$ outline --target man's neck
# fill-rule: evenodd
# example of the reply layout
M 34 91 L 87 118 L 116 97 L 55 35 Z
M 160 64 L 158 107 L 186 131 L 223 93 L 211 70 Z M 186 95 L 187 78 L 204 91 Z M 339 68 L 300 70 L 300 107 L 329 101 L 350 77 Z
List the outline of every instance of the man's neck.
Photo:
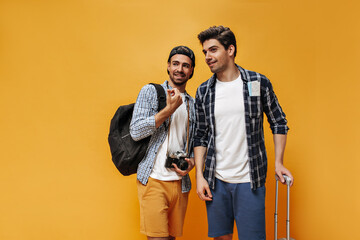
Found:
M 186 83 L 180 86 L 176 85 L 170 80 L 168 80 L 169 87 L 170 85 L 173 89 L 174 88 L 178 89 L 180 93 L 184 93 L 185 92 L 186 84 Z
M 228 82 L 236 80 L 239 77 L 240 73 L 239 69 L 237 67 L 234 62 L 234 64 L 229 65 L 229 67 L 223 71 L 216 74 L 218 80 L 224 82 Z

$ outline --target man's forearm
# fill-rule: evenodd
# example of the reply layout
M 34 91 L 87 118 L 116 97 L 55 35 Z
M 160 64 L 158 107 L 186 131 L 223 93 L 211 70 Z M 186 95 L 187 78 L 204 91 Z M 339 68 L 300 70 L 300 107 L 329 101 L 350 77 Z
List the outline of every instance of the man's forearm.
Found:
M 194 155 L 195 161 L 196 173 L 196 177 L 201 176 L 203 176 L 203 171 L 205 159 L 206 152 L 207 148 L 202 146 L 196 146 L 198 147 L 194 147 Z
M 274 134 L 273 137 L 274 142 L 275 158 L 275 165 L 281 164 L 282 166 L 283 164 L 283 158 L 286 144 L 287 136 L 288 135 L 280 134 Z
M 161 126 L 161 124 L 163 124 L 166 120 L 166 119 L 170 117 L 172 113 L 171 112 L 168 107 L 166 107 L 163 109 L 155 115 L 155 127 L 157 128 Z
M 283 176 L 284 175 L 290 177 L 291 181 L 290 187 L 291 186 L 292 186 L 294 182 L 294 179 L 290 171 L 284 167 L 283 163 L 283 159 L 284 153 L 287 137 L 287 135 L 278 134 L 274 134 L 273 139 L 274 139 L 275 151 L 275 172 L 276 174 L 279 178 L 282 183 L 285 184 L 286 182 Z

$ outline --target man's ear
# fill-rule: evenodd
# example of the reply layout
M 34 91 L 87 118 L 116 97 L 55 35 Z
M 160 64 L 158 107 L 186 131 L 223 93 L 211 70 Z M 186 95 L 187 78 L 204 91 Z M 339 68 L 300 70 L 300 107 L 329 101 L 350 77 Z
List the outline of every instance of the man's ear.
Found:
M 192 78 L 192 76 L 194 72 L 194 68 L 195 67 L 191 66 L 191 71 L 192 71 L 190 75 Z
M 230 56 L 234 57 L 235 50 L 235 46 L 231 44 L 228 48 L 227 50 L 229 55 Z

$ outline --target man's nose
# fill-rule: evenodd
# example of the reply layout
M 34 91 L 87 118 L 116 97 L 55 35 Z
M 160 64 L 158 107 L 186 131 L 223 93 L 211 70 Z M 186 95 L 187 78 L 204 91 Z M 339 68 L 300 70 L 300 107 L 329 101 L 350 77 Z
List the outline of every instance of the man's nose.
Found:
M 178 69 L 176 69 L 180 72 L 184 71 L 183 70 L 183 66 L 180 64 L 179 66 L 178 64 Z
M 205 59 L 206 61 L 211 60 L 211 56 L 209 52 L 207 52 L 205 56 Z

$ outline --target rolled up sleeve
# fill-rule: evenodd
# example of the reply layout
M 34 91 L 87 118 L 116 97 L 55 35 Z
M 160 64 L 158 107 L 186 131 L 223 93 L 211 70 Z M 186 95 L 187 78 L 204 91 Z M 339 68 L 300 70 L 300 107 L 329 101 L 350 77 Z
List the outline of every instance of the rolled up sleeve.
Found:
M 267 117 L 267 119 L 270 125 L 271 130 L 273 134 L 287 134 L 289 128 L 287 124 L 286 116 L 282 109 L 274 92 L 273 89 L 271 82 L 267 79 L 265 81 L 265 93 L 263 96 L 263 101 L 264 111 Z

